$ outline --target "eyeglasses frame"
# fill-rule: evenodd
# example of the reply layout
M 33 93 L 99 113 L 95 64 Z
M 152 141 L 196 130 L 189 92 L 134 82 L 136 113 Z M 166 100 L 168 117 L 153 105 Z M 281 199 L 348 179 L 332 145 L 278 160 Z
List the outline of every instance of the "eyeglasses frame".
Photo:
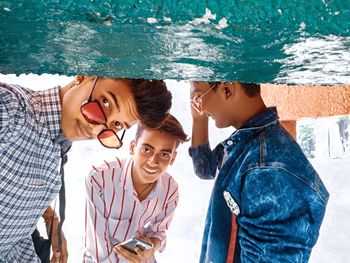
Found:
M 209 89 L 202 94 L 198 96 L 194 96 L 191 101 L 191 105 L 198 113 L 202 114 L 203 111 L 201 110 L 202 108 L 202 98 L 210 92 L 213 88 L 218 86 L 220 84 L 213 84 Z
M 119 138 L 118 134 L 113 129 L 109 128 L 108 127 L 106 123 L 107 121 L 107 118 L 104 112 L 100 103 L 97 99 L 92 98 L 92 95 L 96 85 L 98 78 L 98 76 L 96 76 L 94 81 L 93 86 L 87 101 L 83 102 L 80 108 L 81 112 L 81 113 L 85 119 L 85 120 L 94 125 L 104 125 L 106 128 L 102 130 L 98 133 L 97 137 L 99 141 L 104 147 L 109 148 L 119 149 L 120 148 L 123 146 L 123 142 L 122 141 L 124 137 L 126 130 L 124 129 L 121 137 Z M 102 123 L 94 122 L 85 116 L 82 110 L 82 106 L 83 107 L 89 103 L 96 103 L 96 104 L 100 109 L 103 114 L 106 121 L 105 123 Z M 102 133 L 103 133 L 107 131 L 112 131 L 115 136 L 120 144 L 119 146 L 110 146 L 103 144 L 100 138 L 99 138 Z

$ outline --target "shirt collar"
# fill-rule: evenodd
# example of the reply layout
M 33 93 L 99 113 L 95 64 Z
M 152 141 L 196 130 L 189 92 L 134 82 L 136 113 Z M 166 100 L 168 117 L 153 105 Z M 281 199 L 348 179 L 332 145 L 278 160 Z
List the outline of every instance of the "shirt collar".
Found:
M 133 162 L 133 158 L 128 158 L 127 160 L 126 158 L 125 164 L 123 167 L 122 172 L 122 176 L 121 174 L 119 183 L 121 188 L 128 191 L 133 192 L 133 186 L 131 174 Z
M 135 193 L 136 198 L 137 196 L 137 195 L 134 189 L 131 173 L 132 169 L 132 166 L 134 162 L 134 158 L 132 156 L 127 159 L 126 158 L 125 164 L 122 171 L 122 176 L 120 176 L 120 179 L 119 184 L 121 188 L 132 193 Z M 161 187 L 159 182 L 160 178 L 158 178 L 154 185 L 152 190 L 148 195 L 144 201 L 147 200 L 157 197 L 157 194 L 160 188 Z
M 274 125 L 278 123 L 279 119 L 276 107 L 269 107 L 263 112 L 255 116 L 246 122 L 241 128 L 237 130 L 229 137 L 221 143 L 226 150 L 231 150 L 234 145 L 238 142 L 249 139 L 252 136 L 259 132 L 263 129 L 269 126 Z

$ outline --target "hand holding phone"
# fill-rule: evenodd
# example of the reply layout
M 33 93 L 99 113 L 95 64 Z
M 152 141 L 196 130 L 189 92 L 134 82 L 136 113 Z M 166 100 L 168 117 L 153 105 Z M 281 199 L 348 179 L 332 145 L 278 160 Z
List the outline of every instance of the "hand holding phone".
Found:
M 136 254 L 135 250 L 137 246 L 138 247 L 143 251 L 153 248 L 153 244 L 149 242 L 143 240 L 136 237 L 134 237 L 118 244 L 118 246 L 121 246 L 131 252 Z

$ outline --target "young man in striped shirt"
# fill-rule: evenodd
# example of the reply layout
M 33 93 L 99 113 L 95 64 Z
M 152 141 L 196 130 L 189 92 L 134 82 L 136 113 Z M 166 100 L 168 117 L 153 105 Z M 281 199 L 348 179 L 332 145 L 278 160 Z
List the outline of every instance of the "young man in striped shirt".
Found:
M 154 262 L 154 252 L 164 250 L 166 239 L 166 232 L 173 217 L 179 198 L 178 186 L 174 179 L 166 172 L 168 166 L 173 164 L 176 156 L 176 150 L 179 144 L 187 140 L 187 136 L 178 120 L 171 115 L 160 127 L 151 129 L 139 124 L 137 130 L 135 138 L 130 145 L 131 156 L 126 158 L 107 163 L 97 168 L 93 168 L 86 181 L 87 200 L 86 207 L 86 227 L 84 262 L 134 262 Z M 138 247 L 135 253 L 130 252 L 118 244 L 135 236 L 152 243 L 154 248 L 143 251 Z

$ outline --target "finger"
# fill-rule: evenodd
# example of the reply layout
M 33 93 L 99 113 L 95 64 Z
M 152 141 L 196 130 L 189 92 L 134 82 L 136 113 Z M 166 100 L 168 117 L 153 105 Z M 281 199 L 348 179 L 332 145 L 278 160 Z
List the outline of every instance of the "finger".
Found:
M 60 262 L 61 254 L 59 251 L 55 251 L 54 253 L 53 251 L 52 262 L 55 263 L 59 263 Z
M 125 258 L 126 256 L 129 257 L 133 255 L 137 255 L 136 254 L 123 247 L 119 245 L 117 247 L 116 245 L 113 249 L 119 254 L 123 255 Z
M 61 263 L 61 258 L 59 257 L 52 257 L 50 262 L 55 263 Z
M 113 251 L 119 255 L 125 256 L 123 255 L 125 254 L 124 251 L 125 249 L 120 246 L 121 245 L 117 245 L 113 247 Z
M 142 257 L 135 251 L 135 253 L 130 251 L 126 249 L 121 246 L 116 246 L 113 248 L 116 253 L 121 256 L 125 258 L 130 261 L 135 262 L 140 262 L 142 261 Z
M 191 103 L 191 107 L 196 110 L 197 113 L 201 114 L 202 110 L 201 111 L 202 106 L 201 108 L 201 103 L 198 101 L 193 101 L 192 99 Z
M 61 255 L 60 262 L 61 263 L 67 263 L 68 261 L 68 255 Z
M 196 92 L 194 88 L 193 90 L 190 91 L 190 98 L 192 99 L 198 97 L 202 96 L 201 95 L 201 93 L 197 91 Z
M 137 246 L 134 251 L 139 255 L 142 257 L 142 256 L 144 253 L 144 252 L 141 248 Z

